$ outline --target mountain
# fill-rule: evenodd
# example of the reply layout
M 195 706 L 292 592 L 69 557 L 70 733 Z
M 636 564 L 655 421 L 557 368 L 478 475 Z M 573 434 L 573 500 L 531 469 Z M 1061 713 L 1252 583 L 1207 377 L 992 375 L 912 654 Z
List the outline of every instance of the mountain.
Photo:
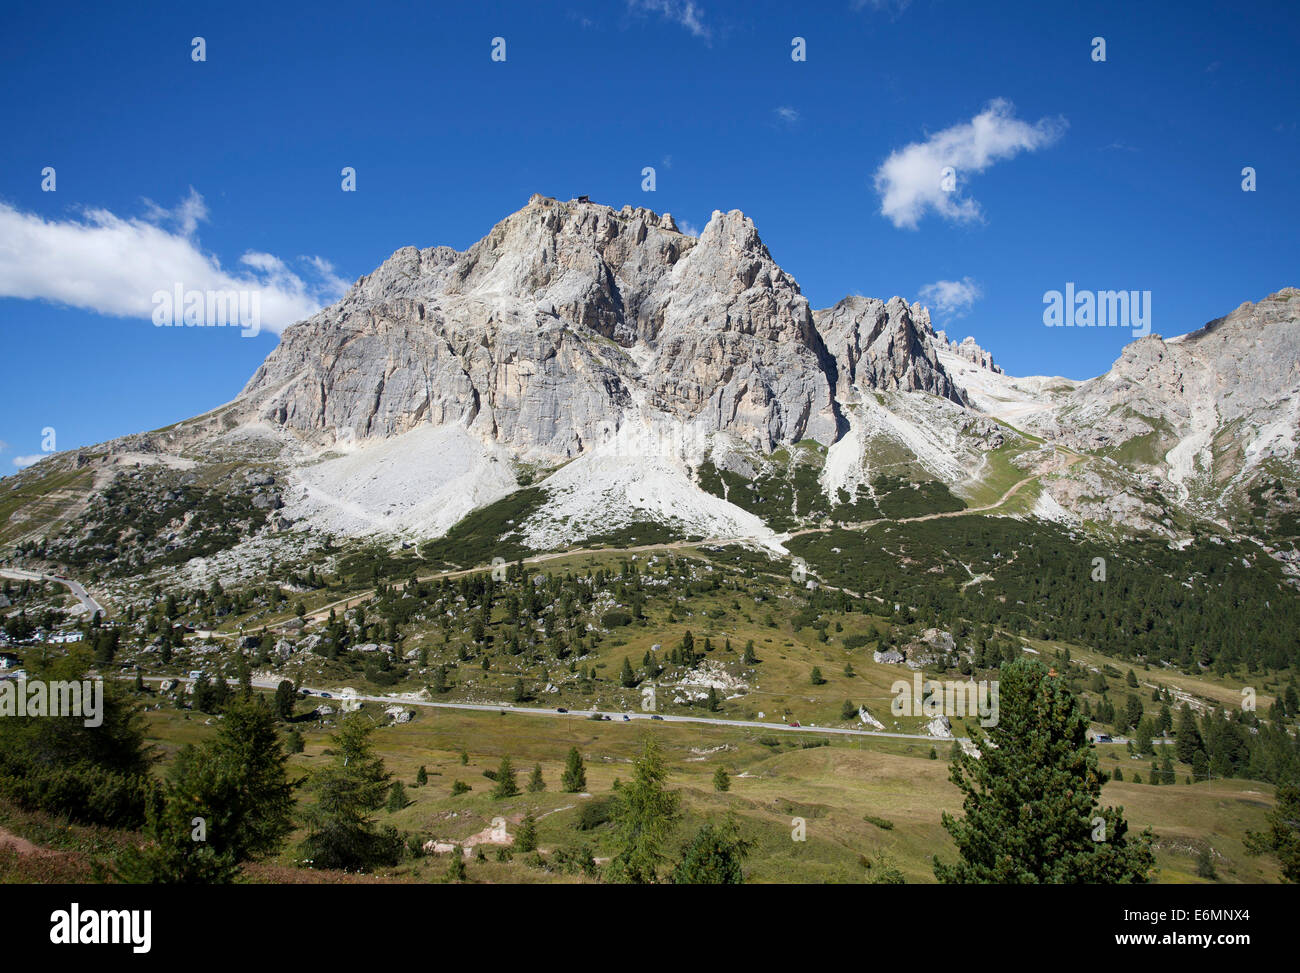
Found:
M 689 538 L 736 541 L 781 553 L 792 531 L 971 508 L 1117 534 L 1151 533 L 1179 543 L 1199 531 L 1255 536 L 1295 568 L 1297 404 L 1300 400 L 1300 292 L 1290 287 L 1179 338 L 1151 336 L 1129 344 L 1109 372 L 1092 380 L 1008 376 L 972 338 L 952 342 L 918 304 L 853 296 L 815 311 L 740 211 L 715 212 L 697 238 L 681 232 L 669 214 L 536 196 L 466 250 L 401 248 L 335 304 L 292 326 L 233 402 L 174 426 L 49 458 L 0 486 L 0 543 L 138 573 L 216 557 L 245 572 L 294 550 L 356 538 L 411 543 L 485 530 L 512 553 L 594 542 L 630 544 Z

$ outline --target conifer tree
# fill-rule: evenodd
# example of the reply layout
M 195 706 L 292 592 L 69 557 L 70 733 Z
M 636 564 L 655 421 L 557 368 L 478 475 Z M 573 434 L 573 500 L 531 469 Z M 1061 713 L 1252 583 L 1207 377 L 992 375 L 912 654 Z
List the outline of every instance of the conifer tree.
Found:
M 585 792 L 587 784 L 583 759 L 577 748 L 573 747 L 569 751 L 562 777 L 562 784 L 564 791 L 571 793 Z
M 520 793 L 512 764 L 508 756 L 503 756 L 500 764 L 496 773 L 495 786 L 492 792 L 492 796 L 497 799 L 503 799 L 515 796 Z
M 543 792 L 546 788 L 546 785 L 542 775 L 540 764 L 535 764 L 527 786 L 528 792 L 533 793 Z
M 964 817 L 958 819 L 945 812 L 941 820 L 957 845 L 959 858 L 951 864 L 935 859 L 935 877 L 946 883 L 1100 883 L 1145 882 L 1154 863 L 1148 832 L 1133 840 L 1120 808 L 1098 806 L 1105 776 L 1098 768 L 1096 755 L 1087 738 L 1087 725 L 1069 688 L 1036 660 L 1018 660 L 1003 667 L 1000 673 L 1000 709 L 997 722 L 977 744 L 980 758 L 962 753 L 952 765 L 950 779 L 964 793 Z M 1105 841 L 1094 840 L 1094 817 L 1104 820 Z

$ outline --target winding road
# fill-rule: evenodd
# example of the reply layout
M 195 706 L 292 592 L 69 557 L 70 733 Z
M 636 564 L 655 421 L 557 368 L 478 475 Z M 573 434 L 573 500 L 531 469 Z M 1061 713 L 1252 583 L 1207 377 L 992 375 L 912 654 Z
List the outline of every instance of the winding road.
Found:
M 86 611 L 92 616 L 98 611 L 102 616 L 107 614 L 102 607 L 86 590 L 79 582 L 63 577 L 15 569 L 0 569 L 0 576 L 16 580 L 44 581 L 51 582 L 65 586 L 77 599 Z

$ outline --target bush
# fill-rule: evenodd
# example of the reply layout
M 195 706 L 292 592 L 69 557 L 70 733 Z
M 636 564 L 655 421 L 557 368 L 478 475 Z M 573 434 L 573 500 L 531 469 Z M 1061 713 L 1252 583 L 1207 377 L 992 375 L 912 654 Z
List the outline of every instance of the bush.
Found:
M 589 801 L 583 805 L 579 813 L 577 828 L 581 831 L 590 831 L 610 821 L 612 816 L 613 803 L 611 799 L 603 798 Z
M 51 814 L 65 815 L 79 822 L 118 828 L 137 828 L 144 822 L 148 800 L 155 786 L 149 776 L 113 772 L 91 763 L 83 761 L 66 767 L 37 768 L 29 767 L 24 774 L 0 777 L 0 795 L 29 810 L 39 809 Z
M 632 620 L 631 615 L 626 612 L 617 610 L 613 610 L 602 615 L 600 620 L 602 626 L 609 629 L 616 628 L 628 625 Z

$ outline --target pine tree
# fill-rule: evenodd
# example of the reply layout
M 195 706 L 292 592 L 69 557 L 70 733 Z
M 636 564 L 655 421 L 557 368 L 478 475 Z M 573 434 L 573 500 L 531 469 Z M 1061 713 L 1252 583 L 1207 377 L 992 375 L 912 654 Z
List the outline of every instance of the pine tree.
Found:
M 503 756 L 496 774 L 496 783 L 491 795 L 498 800 L 516 796 L 520 793 L 513 768 L 509 756 Z
M 670 875 L 673 884 L 743 884 L 744 880 L 742 865 L 754 844 L 741 837 L 734 817 L 730 816 L 718 826 L 706 822 L 687 845 L 682 859 Z
M 1196 751 L 1204 749 L 1204 744 L 1193 712 L 1189 704 L 1184 703 L 1179 710 L 1175 735 L 1175 750 L 1178 761 L 1184 763 L 1192 763 Z
M 661 750 L 653 737 L 646 737 L 639 757 L 634 761 L 632 778 L 616 790 L 612 816 L 619 849 L 609 862 L 608 873 L 612 881 L 634 884 L 650 884 L 659 881 L 658 871 L 665 858 L 663 846 L 680 817 L 679 795 L 666 789 L 667 772 Z
M 287 680 L 281 680 L 277 686 L 275 697 L 275 710 L 280 719 L 289 721 L 293 716 L 296 697 L 293 683 Z
M 730 788 L 730 783 L 728 775 L 722 767 L 718 767 L 713 776 L 713 784 L 715 791 L 722 792 L 727 792 Z
M 524 816 L 515 835 L 514 850 L 523 853 L 537 851 L 537 833 L 536 822 L 533 814 L 530 809 Z
M 452 848 L 447 871 L 444 877 L 444 881 L 450 884 L 463 882 L 467 880 L 467 871 L 464 861 L 464 855 L 461 847 L 457 845 Z
M 568 753 L 565 769 L 562 776 L 562 785 L 565 792 L 572 793 L 580 793 L 585 791 L 587 786 L 584 763 L 581 755 L 577 748 L 573 746 Z
M 403 809 L 407 803 L 407 798 L 404 786 L 401 781 L 394 781 L 389 790 L 389 794 L 387 804 L 387 809 L 390 813 L 394 813 Z
M 630 688 L 636 686 L 636 676 L 626 655 L 623 659 L 622 669 L 620 676 L 620 682 L 623 687 Z
M 425 766 L 421 764 L 417 771 L 415 782 L 417 786 L 422 786 L 427 785 L 428 779 L 428 774 Z
M 536 763 L 527 785 L 528 792 L 533 793 L 538 793 L 546 790 L 546 785 L 542 775 L 541 765 Z
M 1247 847 L 1252 853 L 1273 855 L 1278 859 L 1284 880 L 1291 883 L 1300 883 L 1300 787 L 1293 785 L 1279 787 L 1276 793 L 1277 804 L 1267 817 L 1268 829 L 1262 833 L 1247 832 L 1246 841 Z
M 382 864 L 395 864 L 401 852 L 401 842 L 396 833 L 376 831 L 371 815 L 384 805 L 391 778 L 381 758 L 375 755 L 370 738 L 373 727 L 361 713 L 354 712 L 343 719 L 332 739 L 335 754 L 332 764 L 318 772 L 307 785 L 317 796 L 317 802 L 304 811 L 308 832 L 302 848 L 302 856 L 320 868 L 358 870 Z
M 935 877 L 946 883 L 1089 883 L 1145 882 L 1154 863 L 1149 832 L 1132 841 L 1120 808 L 1098 806 L 1104 777 L 1087 737 L 1087 725 L 1070 690 L 1038 661 L 1018 660 L 1002 667 L 1000 674 L 1000 709 L 998 721 L 979 744 L 980 759 L 963 754 L 952 764 L 950 778 L 965 795 L 963 819 L 943 813 L 942 821 L 957 845 L 959 857 L 955 863 L 934 862 Z M 1093 841 L 1093 818 L 1105 819 L 1105 841 Z
M 148 842 L 143 848 L 126 851 L 118 863 L 118 878 L 130 882 L 169 883 L 215 883 L 232 881 L 241 863 L 274 854 L 293 830 L 294 786 L 287 780 L 287 758 L 276 728 L 274 713 L 260 700 L 241 701 L 229 707 L 214 739 L 200 747 L 190 746 L 181 751 L 151 803 L 145 831 Z

